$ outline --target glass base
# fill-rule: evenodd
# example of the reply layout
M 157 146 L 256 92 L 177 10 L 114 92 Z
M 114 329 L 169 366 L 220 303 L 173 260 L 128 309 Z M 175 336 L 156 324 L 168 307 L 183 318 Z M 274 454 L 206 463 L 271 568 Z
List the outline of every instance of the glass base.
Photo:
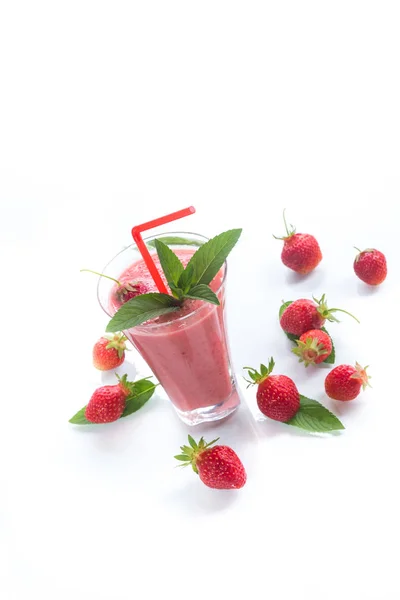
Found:
M 189 411 L 181 411 L 174 406 L 176 412 L 182 421 L 187 425 L 192 426 L 207 422 L 211 422 L 223 419 L 227 417 L 237 410 L 240 404 L 240 397 L 235 385 L 233 384 L 232 392 L 224 401 L 218 404 Z

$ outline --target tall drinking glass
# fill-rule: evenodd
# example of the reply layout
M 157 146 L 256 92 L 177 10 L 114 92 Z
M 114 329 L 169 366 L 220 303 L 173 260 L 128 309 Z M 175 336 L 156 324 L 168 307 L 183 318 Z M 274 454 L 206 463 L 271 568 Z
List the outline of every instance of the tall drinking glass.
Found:
M 211 285 L 220 302 L 219 306 L 197 300 L 188 300 L 180 310 L 149 321 L 124 332 L 146 362 L 166 392 L 180 418 L 189 425 L 225 418 L 239 407 L 240 400 L 232 370 L 225 323 L 225 289 L 227 273 L 226 261 Z M 144 281 L 151 286 L 151 291 L 157 291 L 136 245 L 132 244 L 114 257 L 103 270 L 103 274 L 125 283 L 129 281 Z M 149 237 L 144 240 L 155 261 L 159 265 L 153 241 L 159 239 L 167 243 L 185 265 L 197 248 L 208 240 L 204 236 L 185 232 L 160 234 Z M 98 300 L 104 311 L 112 318 L 118 307 L 115 302 L 116 284 L 101 276 L 98 283 Z

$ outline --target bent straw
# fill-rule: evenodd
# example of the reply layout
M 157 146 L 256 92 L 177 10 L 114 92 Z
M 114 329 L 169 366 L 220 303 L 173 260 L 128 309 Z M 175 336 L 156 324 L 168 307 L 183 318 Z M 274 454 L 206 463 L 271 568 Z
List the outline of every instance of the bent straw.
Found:
M 168 294 L 168 291 L 146 246 L 141 236 L 141 232 L 157 227 L 195 213 L 195 208 L 191 206 L 189 207 L 169 214 L 136 226 L 132 227 L 132 236 L 145 263 L 160 293 Z

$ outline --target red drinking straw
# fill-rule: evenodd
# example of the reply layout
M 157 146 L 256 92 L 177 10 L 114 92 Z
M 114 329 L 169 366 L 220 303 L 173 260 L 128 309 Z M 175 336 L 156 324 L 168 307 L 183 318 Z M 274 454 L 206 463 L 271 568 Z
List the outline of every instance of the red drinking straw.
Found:
M 168 294 L 168 291 L 144 242 L 141 235 L 141 232 L 157 227 L 195 213 L 195 208 L 191 206 L 189 207 L 164 216 L 133 227 L 132 230 L 132 236 L 152 277 L 160 293 Z

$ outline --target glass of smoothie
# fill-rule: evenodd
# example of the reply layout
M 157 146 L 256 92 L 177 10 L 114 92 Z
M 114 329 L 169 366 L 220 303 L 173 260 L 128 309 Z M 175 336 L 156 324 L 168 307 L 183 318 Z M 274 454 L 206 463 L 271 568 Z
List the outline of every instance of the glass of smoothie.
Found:
M 180 418 L 188 425 L 223 419 L 236 410 L 240 402 L 230 358 L 225 319 L 225 306 L 227 267 L 226 261 L 210 285 L 220 301 L 219 306 L 201 300 L 187 299 L 179 310 L 148 321 L 124 332 L 127 337 L 146 362 L 166 392 Z M 158 291 L 136 245 L 132 244 L 114 257 L 103 270 L 103 274 L 113 278 L 124 284 L 137 285 L 141 293 Z M 208 240 L 199 234 L 181 232 L 154 235 L 143 239 L 166 285 L 153 240 L 158 239 L 167 244 L 185 266 L 197 248 Z M 111 318 L 121 306 L 120 286 L 109 279 L 100 276 L 98 284 L 98 300 L 103 309 Z

